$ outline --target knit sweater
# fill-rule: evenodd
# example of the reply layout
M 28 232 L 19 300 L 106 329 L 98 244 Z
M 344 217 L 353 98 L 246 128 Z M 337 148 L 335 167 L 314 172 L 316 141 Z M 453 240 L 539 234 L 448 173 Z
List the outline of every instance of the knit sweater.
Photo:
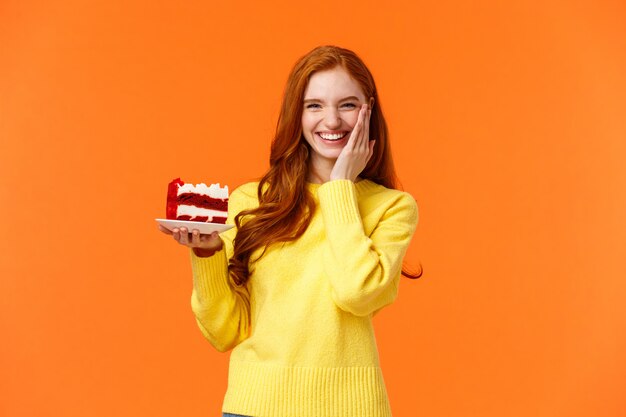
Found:
M 409 193 L 386 188 L 371 181 L 332 180 L 323 184 L 307 183 L 307 188 L 317 203 L 316 211 L 305 233 L 295 241 L 270 245 L 260 260 L 251 263 L 249 280 L 244 287 L 236 287 L 227 270 L 228 260 L 232 255 L 236 227 L 222 233 L 223 248 L 210 257 L 200 258 L 191 251 L 193 282 L 191 305 L 200 331 L 217 350 L 224 352 L 231 349 L 227 390 L 221 411 L 259 417 L 389 417 L 391 412 L 380 364 L 372 321 L 373 315 L 396 300 L 403 259 L 418 222 L 417 204 Z M 257 191 L 259 182 L 251 182 L 238 187 L 230 194 L 227 224 L 234 224 L 234 216 L 242 210 L 258 206 Z M 257 259 L 263 250 L 259 249 L 252 253 L 251 260 Z

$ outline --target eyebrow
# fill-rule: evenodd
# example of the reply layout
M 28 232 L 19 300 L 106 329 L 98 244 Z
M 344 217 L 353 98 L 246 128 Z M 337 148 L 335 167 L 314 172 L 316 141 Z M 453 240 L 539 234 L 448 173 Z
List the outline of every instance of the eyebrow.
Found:
M 341 102 L 349 100 L 354 100 L 359 101 L 359 98 L 355 96 L 352 96 L 341 99 L 340 102 Z M 303 101 L 304 103 L 311 102 L 323 102 L 322 100 L 315 98 L 309 98 L 311 99 L 306 99 Z

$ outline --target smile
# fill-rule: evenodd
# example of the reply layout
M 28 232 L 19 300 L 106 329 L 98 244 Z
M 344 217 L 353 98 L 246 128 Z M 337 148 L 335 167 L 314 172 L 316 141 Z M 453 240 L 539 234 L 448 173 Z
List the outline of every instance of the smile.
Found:
M 348 133 L 349 132 L 345 132 L 336 134 L 320 133 L 315 133 L 322 138 L 322 139 L 330 141 L 336 141 L 341 139 L 345 137 Z

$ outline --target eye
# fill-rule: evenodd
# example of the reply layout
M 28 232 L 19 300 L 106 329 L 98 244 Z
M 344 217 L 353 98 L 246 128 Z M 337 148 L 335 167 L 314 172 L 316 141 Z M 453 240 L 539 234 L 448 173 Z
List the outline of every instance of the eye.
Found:
M 306 106 L 307 109 L 312 108 L 320 108 L 320 104 L 313 103 Z M 344 107 L 348 106 L 350 108 L 356 108 L 357 106 L 353 103 L 346 103 L 342 105 Z

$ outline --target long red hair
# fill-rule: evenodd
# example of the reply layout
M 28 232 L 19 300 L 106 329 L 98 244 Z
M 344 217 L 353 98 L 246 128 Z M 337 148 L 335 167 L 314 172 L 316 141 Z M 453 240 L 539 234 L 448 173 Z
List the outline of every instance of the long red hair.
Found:
M 305 232 L 315 212 L 316 205 L 306 186 L 309 167 L 310 146 L 303 137 L 301 121 L 305 91 L 312 73 L 342 66 L 360 85 L 365 97 L 375 97 L 370 120 L 370 136 L 376 140 L 373 154 L 360 176 L 388 188 L 397 189 L 397 182 L 388 139 L 388 131 L 373 77 L 361 59 L 352 51 L 335 46 L 319 46 L 299 59 L 288 77 L 275 135 L 271 145 L 270 168 L 260 181 L 257 192 L 260 207 L 241 211 L 235 218 L 237 232 L 234 242 L 234 253 L 227 266 L 235 283 L 240 286 L 245 284 L 249 278 L 249 263 L 259 259 L 250 260 L 251 255 L 255 250 L 263 248 L 260 258 L 272 243 L 295 241 Z M 402 274 L 414 280 L 423 274 L 411 274 L 403 269 Z

